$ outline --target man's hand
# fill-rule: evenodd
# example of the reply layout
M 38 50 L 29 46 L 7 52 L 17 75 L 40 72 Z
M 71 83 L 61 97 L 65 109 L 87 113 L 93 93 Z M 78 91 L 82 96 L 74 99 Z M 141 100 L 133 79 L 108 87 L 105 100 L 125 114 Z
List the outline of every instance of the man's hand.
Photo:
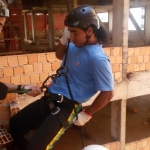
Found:
M 70 40 L 70 30 L 69 32 L 68 27 L 65 27 L 62 38 L 60 39 L 60 43 L 63 45 L 67 45 L 68 43 L 69 38 Z
M 88 114 L 84 111 L 82 111 L 76 115 L 78 115 L 78 121 L 76 117 L 73 119 L 73 123 L 78 126 L 82 126 L 88 122 L 92 117 L 92 116 Z
M 41 94 L 41 90 L 40 87 L 32 85 L 33 84 L 26 84 L 28 85 L 24 85 L 22 89 L 23 90 L 31 89 L 29 90 L 32 90 L 27 93 L 25 94 L 27 94 L 34 97 L 40 94 Z

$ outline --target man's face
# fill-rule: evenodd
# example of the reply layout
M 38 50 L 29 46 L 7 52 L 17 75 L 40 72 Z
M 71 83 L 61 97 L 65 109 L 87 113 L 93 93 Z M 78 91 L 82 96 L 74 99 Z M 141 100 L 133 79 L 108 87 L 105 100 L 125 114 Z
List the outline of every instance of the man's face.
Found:
M 5 23 L 6 19 L 5 17 L 0 17 L 0 34 L 2 30 Z
M 78 28 L 72 27 L 68 27 L 68 29 L 70 32 L 70 40 L 74 43 L 76 47 L 80 47 L 84 45 L 86 41 L 86 35 L 85 31 Z

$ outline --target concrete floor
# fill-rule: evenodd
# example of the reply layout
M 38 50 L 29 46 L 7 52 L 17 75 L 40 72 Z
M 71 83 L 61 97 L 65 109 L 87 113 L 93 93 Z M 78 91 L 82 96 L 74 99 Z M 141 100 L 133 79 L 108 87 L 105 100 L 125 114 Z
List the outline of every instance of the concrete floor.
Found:
M 148 117 L 150 117 L 150 95 L 145 95 L 147 96 L 143 96 L 130 99 L 127 102 L 127 106 L 129 106 L 138 110 L 138 112 L 136 113 L 131 112 L 127 110 L 126 119 L 126 143 L 132 142 L 138 140 L 148 137 L 150 137 L 150 124 L 144 124 L 144 122 L 148 120 Z M 97 144 L 101 145 L 103 144 L 110 143 L 111 141 L 110 123 L 111 113 L 111 103 L 108 104 L 108 105 L 94 115 L 91 121 L 84 126 L 84 145 L 86 146 L 92 144 Z M 81 129 L 75 126 L 71 127 L 73 128 L 68 129 L 62 138 L 54 145 L 54 149 L 52 150 L 61 150 L 59 149 L 66 150 L 72 150 L 70 149 L 77 150 L 82 150 L 83 146 L 82 142 Z
M 146 122 L 150 116 L 150 95 L 146 95 L 127 100 L 127 104 L 130 108 L 137 109 L 136 113 L 131 112 L 127 110 L 126 115 L 126 143 L 128 143 L 150 137 L 150 124 L 146 124 L 143 122 Z M 109 104 L 99 111 L 93 115 L 93 118 L 85 125 L 83 129 L 84 131 L 84 144 L 85 146 L 93 144 L 97 144 L 101 145 L 112 142 L 111 141 L 111 131 L 110 127 L 111 123 L 110 118 L 111 120 L 111 101 Z M 83 146 L 82 141 L 81 128 L 76 126 L 72 126 L 72 127 L 68 129 L 64 135 L 61 138 L 54 146 L 53 150 L 82 150 Z M 20 104 L 21 106 L 25 105 L 30 102 L 24 101 L 20 99 Z M 31 101 L 28 97 L 27 100 Z M 37 99 L 37 97 L 34 98 Z

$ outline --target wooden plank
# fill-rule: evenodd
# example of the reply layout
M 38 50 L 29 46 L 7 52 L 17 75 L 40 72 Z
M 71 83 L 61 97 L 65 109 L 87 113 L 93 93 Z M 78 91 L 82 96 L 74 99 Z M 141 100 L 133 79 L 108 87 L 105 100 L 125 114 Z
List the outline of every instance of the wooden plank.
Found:
M 136 29 L 137 32 L 141 38 L 144 43 L 147 42 L 145 40 L 145 36 L 143 32 L 139 26 L 131 12 L 130 10 L 129 17 L 131 20 L 133 24 Z

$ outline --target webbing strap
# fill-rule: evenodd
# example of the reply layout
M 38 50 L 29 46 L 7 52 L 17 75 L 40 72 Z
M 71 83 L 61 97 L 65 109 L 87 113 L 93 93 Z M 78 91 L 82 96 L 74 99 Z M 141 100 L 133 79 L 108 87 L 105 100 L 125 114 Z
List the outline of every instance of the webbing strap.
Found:
M 59 138 L 65 133 L 66 130 L 63 126 L 58 132 L 57 134 L 51 141 L 47 147 L 46 150 L 51 150 L 53 147 L 56 141 L 60 139 Z M 73 119 L 75 116 L 74 108 L 70 115 L 67 121 L 68 121 L 69 125 L 71 125 L 73 121 Z M 82 105 L 75 105 L 75 108 L 77 113 L 82 109 L 81 106 Z
M 64 128 L 67 129 L 69 127 L 69 123 L 68 123 L 67 119 L 58 106 L 57 108 L 54 103 L 52 103 L 54 102 L 50 100 L 49 105 L 49 107 L 53 116 L 54 114 L 59 120 Z

